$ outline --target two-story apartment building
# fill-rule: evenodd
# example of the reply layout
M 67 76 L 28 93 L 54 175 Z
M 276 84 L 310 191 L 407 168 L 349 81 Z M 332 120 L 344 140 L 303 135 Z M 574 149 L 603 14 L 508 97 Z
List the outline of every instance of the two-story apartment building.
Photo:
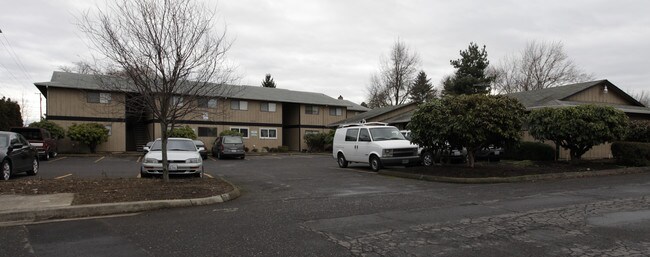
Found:
M 212 143 L 219 133 L 225 130 L 236 130 L 244 135 L 246 146 L 250 149 L 274 148 L 284 145 L 295 151 L 300 151 L 307 148 L 303 138 L 305 134 L 328 131 L 327 124 L 346 119 L 349 113 L 363 112 L 362 107 L 318 93 L 254 86 L 241 86 L 227 85 L 230 95 L 208 95 L 199 101 L 194 112 L 178 121 L 177 126 L 190 126 L 197 134 L 199 139 L 205 142 L 207 147 L 211 147 Z M 160 125 L 148 111 L 136 110 L 124 104 L 129 96 L 119 92 L 112 92 L 99 84 L 99 79 L 94 75 L 79 74 L 62 72 L 54 72 L 50 82 L 36 82 L 36 86 L 47 99 L 46 110 L 47 119 L 66 128 L 76 123 L 96 122 L 104 125 L 111 131 L 108 141 L 98 146 L 98 151 L 113 152 L 137 151 L 147 142 L 160 137 Z M 65 138 L 60 144 L 59 152 L 82 151 L 82 147 Z M 182 101 L 182 95 L 177 100 Z

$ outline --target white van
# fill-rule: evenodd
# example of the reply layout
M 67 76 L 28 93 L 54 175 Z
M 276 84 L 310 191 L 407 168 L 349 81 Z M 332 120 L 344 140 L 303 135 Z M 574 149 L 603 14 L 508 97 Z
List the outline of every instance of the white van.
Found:
M 333 157 L 337 159 L 338 165 L 342 168 L 347 167 L 349 162 L 362 163 L 369 163 L 372 170 L 377 172 L 382 166 L 399 165 L 405 165 L 419 163 L 418 148 L 405 139 L 398 129 L 385 123 L 372 122 L 362 123 L 341 125 L 336 131 L 333 142 Z

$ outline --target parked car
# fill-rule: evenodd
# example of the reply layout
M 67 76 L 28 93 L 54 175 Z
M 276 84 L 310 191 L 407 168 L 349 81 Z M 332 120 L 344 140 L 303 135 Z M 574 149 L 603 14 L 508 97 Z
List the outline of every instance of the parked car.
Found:
M 39 165 L 38 153 L 35 147 L 30 144 L 21 134 L 10 132 L 0 131 L 0 167 L 2 171 L 2 180 L 8 180 L 15 174 L 25 172 L 29 175 L 35 175 L 38 173 Z
M 202 159 L 195 144 L 191 139 L 183 138 L 168 138 L 167 145 L 167 154 L 169 174 L 182 174 L 193 175 L 197 177 L 202 177 L 204 172 L 202 163 Z M 161 139 L 156 139 L 150 148 L 145 146 L 144 149 L 147 153 L 143 158 L 141 169 L 141 177 L 147 177 L 153 175 L 160 175 L 163 173 L 162 152 L 162 143 Z
M 207 151 L 205 145 L 202 141 L 198 140 L 193 140 L 193 141 L 198 149 L 202 159 L 204 160 L 207 159 Z
M 503 153 L 503 149 L 500 147 L 495 147 L 494 145 L 490 145 L 490 146 L 480 149 L 475 152 L 475 158 L 478 159 L 487 159 L 489 163 L 490 162 L 496 162 L 500 161 L 500 157 Z
M 52 138 L 48 130 L 40 128 L 18 127 L 9 129 L 13 132 L 18 133 L 25 137 L 32 146 L 36 147 L 38 154 L 41 159 L 48 160 L 57 156 L 57 145 L 56 140 Z
M 453 147 L 446 143 L 444 149 L 435 149 L 419 147 L 416 143 L 412 143 L 413 145 L 418 146 L 418 154 L 420 157 L 422 165 L 426 166 L 430 166 L 437 162 L 465 162 L 467 157 L 467 152 L 466 148 L 462 147 Z M 403 130 L 399 132 L 408 140 L 411 141 L 411 130 Z
M 383 166 L 396 165 L 403 165 L 405 166 L 419 162 L 418 148 L 405 138 L 396 127 L 377 122 L 369 122 L 367 123 L 362 123 L 341 125 L 336 131 L 334 135 L 332 156 L 337 160 L 339 167 L 343 168 L 347 167 L 349 162 L 364 163 L 368 163 L 373 171 L 379 171 Z
M 243 138 L 240 136 L 220 136 L 216 138 L 212 147 L 212 155 L 218 159 L 222 159 L 225 157 L 237 157 L 243 159 L 245 158 L 245 147 L 243 142 Z

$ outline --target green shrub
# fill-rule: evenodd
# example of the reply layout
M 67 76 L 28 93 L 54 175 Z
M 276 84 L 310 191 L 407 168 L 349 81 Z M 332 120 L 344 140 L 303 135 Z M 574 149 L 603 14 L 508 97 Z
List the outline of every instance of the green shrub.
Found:
M 335 131 L 331 130 L 325 134 L 324 132 L 313 134 L 305 134 L 303 138 L 308 147 L 310 152 L 317 152 L 324 151 L 331 148 Z
M 67 133 L 69 138 L 74 141 L 87 145 L 92 153 L 95 153 L 97 145 L 107 141 L 109 131 L 104 125 L 96 123 L 84 123 L 82 124 L 74 124 L 68 128 L 68 132 Z
M 220 136 L 243 136 L 240 132 L 232 130 L 226 130 L 222 131 L 219 135 Z
M 517 145 L 506 149 L 502 157 L 503 159 L 520 160 L 545 161 L 551 161 L 555 159 L 555 151 L 553 147 L 549 145 L 539 142 L 521 142 Z
M 637 120 L 628 122 L 628 130 L 625 137 L 624 141 L 639 142 L 650 143 L 650 121 L 644 120 L 646 121 Z
M 56 139 L 61 139 L 65 137 L 65 131 L 62 127 L 55 123 L 51 121 L 45 120 L 43 120 L 38 122 L 34 122 L 29 125 L 29 127 L 36 128 L 40 128 L 48 130 L 53 138 Z
M 186 138 L 195 140 L 197 137 L 195 133 L 192 128 L 188 126 L 183 126 L 185 127 L 181 127 L 175 128 L 169 132 L 168 130 L 168 137 Z
M 650 166 L 650 143 L 630 142 L 614 142 L 611 147 L 612 154 L 619 164 L 627 166 Z

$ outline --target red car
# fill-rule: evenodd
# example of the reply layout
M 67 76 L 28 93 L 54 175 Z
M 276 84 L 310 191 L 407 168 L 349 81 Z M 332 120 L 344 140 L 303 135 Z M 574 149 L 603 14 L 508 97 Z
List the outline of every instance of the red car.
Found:
M 40 128 L 18 127 L 14 128 L 11 128 L 11 131 L 22 135 L 29 141 L 29 143 L 37 149 L 39 158 L 46 160 L 48 160 L 57 156 L 57 147 L 56 140 L 52 138 L 48 130 Z

